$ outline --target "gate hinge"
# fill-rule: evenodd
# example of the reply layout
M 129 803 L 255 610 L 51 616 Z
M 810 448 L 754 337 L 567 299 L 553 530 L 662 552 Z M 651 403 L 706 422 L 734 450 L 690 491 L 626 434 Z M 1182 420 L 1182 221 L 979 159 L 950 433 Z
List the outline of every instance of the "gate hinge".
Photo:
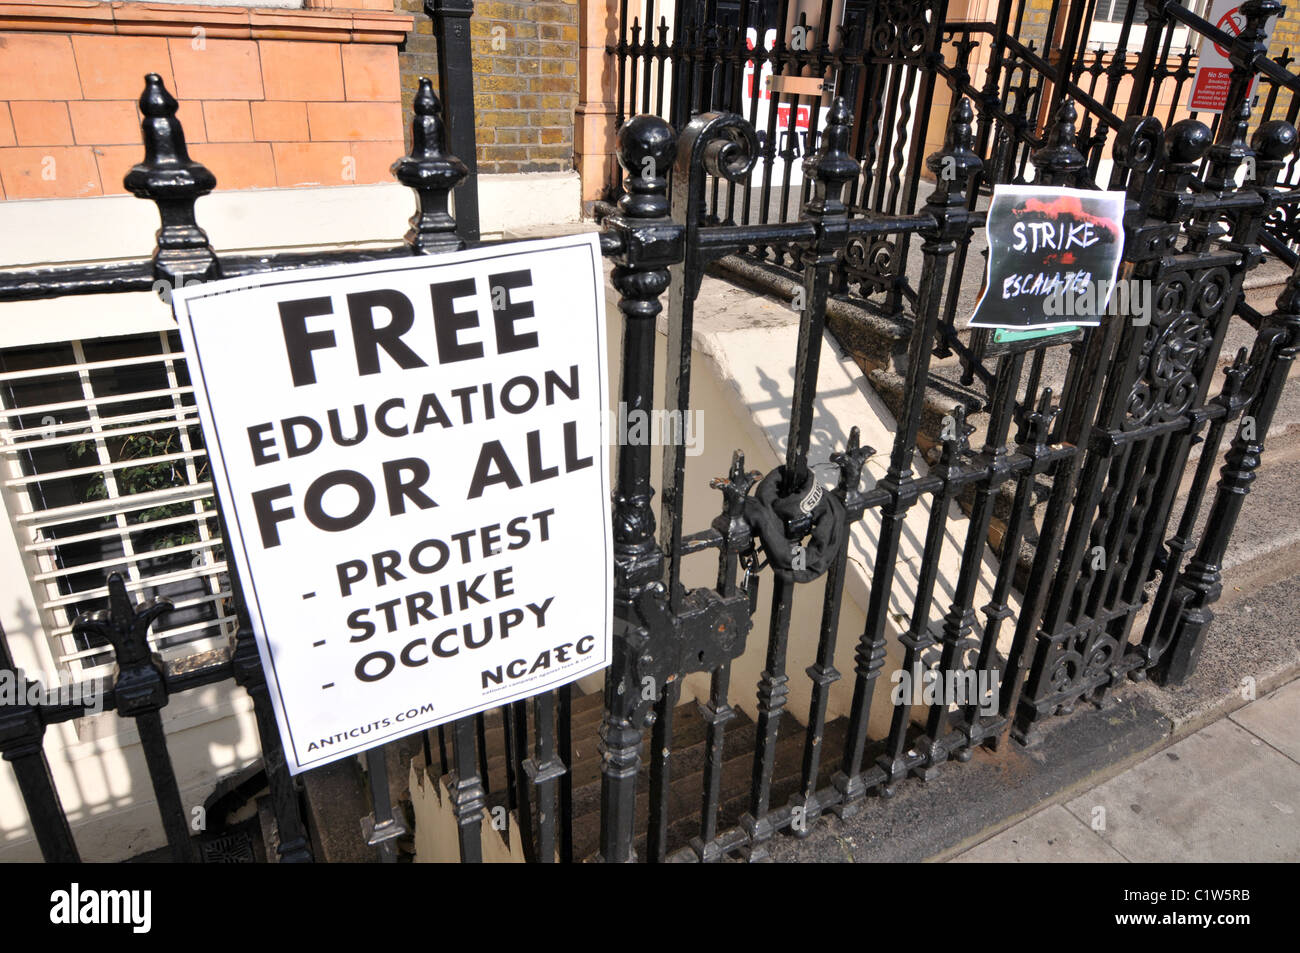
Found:
M 742 591 L 724 597 L 711 588 L 701 588 L 682 593 L 677 614 L 671 610 L 667 592 L 662 584 L 646 588 L 636 601 L 645 637 L 632 663 L 637 684 L 650 677 L 660 689 L 671 678 L 701 671 L 711 671 L 743 654 L 751 621 L 748 595 Z

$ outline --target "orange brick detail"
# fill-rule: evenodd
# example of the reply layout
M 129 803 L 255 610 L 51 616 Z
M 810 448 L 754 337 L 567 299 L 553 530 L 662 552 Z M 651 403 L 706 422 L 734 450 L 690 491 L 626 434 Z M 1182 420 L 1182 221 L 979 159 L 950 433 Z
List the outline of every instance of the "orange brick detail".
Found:
M 75 197 L 101 194 L 99 174 L 92 148 L 86 147 L 20 148 L 0 149 L 0 178 L 7 199 Z
M 82 94 L 70 39 L 66 36 L 14 33 L 0 33 L 0 100 L 68 100 L 81 98 Z
M 173 38 L 168 41 L 176 83 L 174 94 L 180 100 L 221 99 L 263 99 L 262 79 L 257 43 L 252 41 L 207 38 L 201 41 Z
M 349 177 L 349 173 L 357 167 L 351 152 L 352 144 L 347 142 L 314 142 L 310 143 L 273 143 L 271 147 L 274 153 L 277 184 L 282 187 L 317 185 L 326 186 L 355 184 L 355 177 Z
M 252 121 L 254 138 L 261 141 L 300 141 L 309 139 L 306 104 L 301 102 L 265 101 L 251 103 Z
M 386 183 L 394 181 L 389 167 L 406 153 L 401 138 L 389 141 L 373 142 L 357 142 L 352 144 L 351 153 L 356 161 L 356 184 Z
M 73 102 L 68 104 L 75 141 L 81 145 L 103 145 L 133 144 L 141 142 L 141 132 L 139 118 L 135 102 L 130 100 L 117 101 L 95 101 Z
M 10 102 L 10 109 L 18 146 L 60 146 L 73 144 L 72 130 L 70 125 L 67 104 L 60 102 L 37 101 L 33 102 Z
M 347 9 L 356 10 L 360 9 L 374 11 L 392 11 L 393 7 L 392 0 L 306 0 L 305 8 L 315 10 L 319 9 L 324 10 Z
M 358 103 L 308 103 L 307 108 L 311 139 L 317 141 L 396 139 L 402 137 L 402 119 L 400 105 L 396 103 Z
M 202 103 L 186 100 L 179 103 L 179 107 L 176 115 L 181 124 L 187 143 L 201 143 L 207 140 L 205 125 L 203 118 Z
M 200 161 L 214 173 L 219 189 L 271 188 L 277 186 L 275 168 L 270 145 L 266 143 L 208 143 L 197 146 L 190 150 L 192 157 Z
M 302 43 L 287 41 L 268 40 L 260 42 L 266 99 L 304 101 L 308 100 L 327 101 L 344 100 L 344 87 L 339 46 L 335 44 Z
M 181 36 L 196 37 L 195 27 L 201 27 L 199 35 L 207 39 L 248 39 L 251 35 L 248 8 L 226 7 L 158 3 L 154 4 L 117 0 L 113 3 L 114 17 L 119 32 L 159 36 Z
M 401 44 L 413 27 L 413 17 L 393 12 L 392 0 L 343 0 L 329 4 L 336 9 L 280 9 L 261 9 L 242 6 L 190 5 L 117 0 L 106 2 L 77 0 L 0 0 L 0 31 L 52 34 L 64 33 L 233 39 L 291 38 L 311 41 Z
M 144 157 L 143 145 L 113 145 L 97 147 L 93 150 L 98 166 L 101 185 L 104 194 L 128 194 L 123 184 L 124 177 L 134 164 L 141 162 Z
M 7 103 L 0 103 L 0 147 L 6 147 L 15 145 L 16 141 L 10 117 L 9 109 Z
M 395 101 L 400 100 L 400 88 L 397 51 L 394 47 L 356 44 L 348 44 L 341 48 L 346 99 L 350 100 Z
M 86 33 L 111 33 L 115 30 L 111 5 L 107 3 L 97 3 L 86 0 L 13 0 L 6 2 L 0 1 L 0 29 L 53 33 L 71 32 Z
M 249 105 L 248 101 L 207 101 L 203 105 L 207 142 L 247 142 L 254 139 Z
M 153 72 L 159 73 L 168 89 L 174 91 L 175 86 L 167 40 L 160 37 L 88 36 L 74 35 L 71 39 L 85 99 L 138 99 L 144 87 L 144 75 Z

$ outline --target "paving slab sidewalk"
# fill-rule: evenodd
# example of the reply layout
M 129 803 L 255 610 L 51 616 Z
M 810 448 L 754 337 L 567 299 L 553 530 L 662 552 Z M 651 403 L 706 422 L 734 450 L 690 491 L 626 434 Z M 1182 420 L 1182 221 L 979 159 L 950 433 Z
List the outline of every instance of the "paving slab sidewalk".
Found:
M 1052 805 L 952 858 L 950 862 L 1300 862 L 1300 680 L 1295 680 L 1142 760 L 1136 765 L 1063 804 Z

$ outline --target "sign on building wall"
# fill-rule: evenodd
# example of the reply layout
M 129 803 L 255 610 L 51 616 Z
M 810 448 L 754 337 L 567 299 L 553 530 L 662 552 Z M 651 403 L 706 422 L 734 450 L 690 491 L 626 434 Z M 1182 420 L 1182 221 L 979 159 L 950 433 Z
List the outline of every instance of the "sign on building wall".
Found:
M 1082 325 L 1097 325 L 1110 300 L 1123 250 L 1124 193 L 1039 186 L 996 185 L 987 216 L 989 251 L 984 289 L 969 326 L 1008 329 L 1072 328 Z
M 1223 111 L 1226 103 L 1232 68 L 1229 58 L 1230 50 L 1220 46 L 1207 37 L 1202 37 L 1197 68 L 1188 102 L 1188 110 L 1218 113 Z M 1240 34 L 1247 20 L 1241 10 L 1241 0 L 1213 0 L 1205 18 L 1219 29 L 1234 37 Z M 1273 18 L 1265 28 L 1270 35 L 1277 18 Z M 1257 78 L 1252 78 L 1252 94 L 1257 85 Z
M 583 235 L 421 258 L 287 271 L 184 287 L 173 297 L 227 529 L 226 548 L 242 579 L 290 768 L 295 773 L 411 733 L 570 682 L 608 664 L 611 630 L 612 547 L 604 411 L 607 393 L 602 272 L 596 236 Z
M 771 184 L 780 185 L 788 181 L 790 185 L 800 185 L 803 180 L 803 159 L 817 150 L 816 134 L 812 132 L 813 112 L 817 112 L 817 128 L 819 132 L 826 128 L 830 108 L 820 102 L 822 97 L 782 91 L 773 94 L 773 66 L 770 58 L 765 59 L 756 79 L 753 59 L 745 62 L 741 113 L 748 119 L 755 92 L 754 83 L 758 82 L 757 101 L 753 123 L 761 145 L 765 150 L 771 114 L 775 108 L 774 142 L 773 154 L 779 158 L 771 163 L 771 173 L 766 172 L 767 159 L 760 154 L 750 181 L 757 184 L 763 182 L 765 175 L 769 175 Z M 815 42 L 811 28 L 798 27 L 790 41 L 794 49 L 807 49 Z M 770 53 L 776 46 L 776 30 L 767 30 L 764 36 L 764 49 Z M 747 28 L 747 48 L 753 50 L 757 41 L 757 30 Z M 776 80 L 778 88 L 790 77 L 778 76 Z M 805 84 L 815 85 L 816 81 L 804 78 Z

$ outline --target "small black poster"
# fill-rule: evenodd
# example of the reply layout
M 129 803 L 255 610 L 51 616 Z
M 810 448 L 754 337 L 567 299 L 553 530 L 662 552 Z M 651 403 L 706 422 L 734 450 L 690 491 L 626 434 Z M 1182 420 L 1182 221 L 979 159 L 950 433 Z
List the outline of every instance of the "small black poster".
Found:
M 1124 193 L 1038 186 L 997 185 L 987 214 L 987 232 L 990 245 L 984 290 L 969 326 L 1021 330 L 1098 325 L 1109 301 L 1123 252 Z

